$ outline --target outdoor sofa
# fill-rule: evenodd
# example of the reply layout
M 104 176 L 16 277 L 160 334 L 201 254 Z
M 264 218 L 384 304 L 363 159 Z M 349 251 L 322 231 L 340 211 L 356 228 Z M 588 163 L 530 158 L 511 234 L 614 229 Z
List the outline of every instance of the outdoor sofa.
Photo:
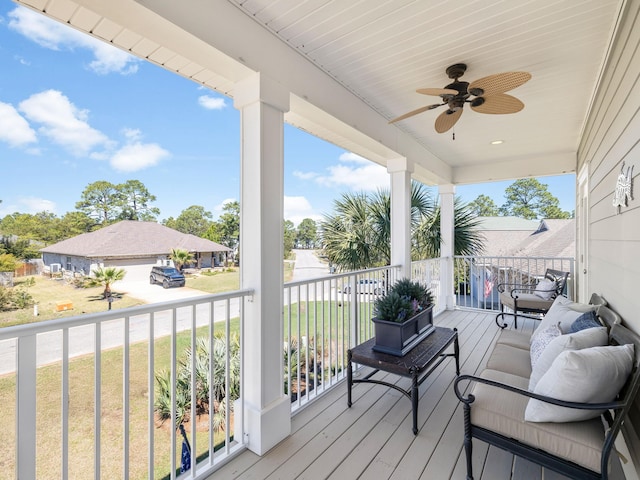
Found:
M 614 443 L 638 390 L 640 378 L 640 337 L 625 327 L 619 315 L 605 305 L 590 305 L 573 303 L 564 297 L 558 297 L 532 336 L 512 329 L 502 331 L 480 376 L 462 375 L 455 380 L 454 391 L 463 404 L 464 426 L 464 442 L 467 464 L 467 479 L 472 480 L 472 439 L 476 438 L 571 478 L 580 479 L 609 479 L 614 451 Z

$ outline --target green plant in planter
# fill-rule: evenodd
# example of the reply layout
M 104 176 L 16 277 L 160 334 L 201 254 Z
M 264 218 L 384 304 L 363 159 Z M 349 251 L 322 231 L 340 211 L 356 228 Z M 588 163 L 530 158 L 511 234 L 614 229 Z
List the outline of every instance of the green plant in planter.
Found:
M 378 298 L 374 304 L 374 317 L 383 320 L 401 323 L 419 313 L 433 304 L 433 297 L 431 291 L 420 283 L 405 278 L 398 281 L 390 288 L 386 295 Z

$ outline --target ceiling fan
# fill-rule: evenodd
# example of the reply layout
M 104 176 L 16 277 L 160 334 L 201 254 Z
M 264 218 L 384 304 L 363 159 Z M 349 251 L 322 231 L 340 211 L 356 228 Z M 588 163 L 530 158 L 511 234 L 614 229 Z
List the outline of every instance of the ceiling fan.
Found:
M 417 93 L 441 97 L 443 102 L 425 106 L 409 112 L 394 119 L 388 123 L 394 123 L 426 111 L 447 105 L 447 110 L 440 114 L 435 121 L 435 130 L 439 133 L 444 133 L 453 127 L 460 117 L 465 103 L 470 103 L 472 110 L 480 113 L 491 114 L 501 114 L 516 113 L 524 108 L 524 104 L 517 98 L 504 93 L 520 86 L 525 83 L 531 78 L 531 74 L 527 72 L 505 72 L 484 77 L 471 83 L 457 80 L 466 72 L 467 64 L 460 63 L 449 66 L 446 70 L 447 76 L 455 81 L 444 88 L 426 88 L 416 89 Z

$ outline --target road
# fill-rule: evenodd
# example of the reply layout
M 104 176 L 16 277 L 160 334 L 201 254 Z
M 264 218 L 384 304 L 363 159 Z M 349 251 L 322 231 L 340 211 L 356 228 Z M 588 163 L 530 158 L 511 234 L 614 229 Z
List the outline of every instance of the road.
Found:
M 316 278 L 329 275 L 329 271 L 328 264 L 322 263 L 318 258 L 314 250 L 294 249 L 293 252 L 296 258 L 293 273 L 293 277 L 292 281 L 299 281 Z

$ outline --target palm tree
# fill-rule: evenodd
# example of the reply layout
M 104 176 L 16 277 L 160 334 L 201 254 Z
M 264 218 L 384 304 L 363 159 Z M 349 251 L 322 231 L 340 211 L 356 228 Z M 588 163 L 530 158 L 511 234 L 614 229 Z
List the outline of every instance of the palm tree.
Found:
M 177 270 L 182 271 L 182 267 L 186 264 L 190 263 L 194 258 L 194 254 L 184 249 L 175 248 L 171 250 L 170 257 L 173 261 L 175 266 Z
M 330 260 L 339 269 L 343 271 L 355 270 L 390 264 L 391 208 L 390 193 L 385 190 L 380 190 L 370 196 L 364 193 L 352 194 L 343 194 L 340 200 L 336 200 L 333 214 L 325 215 L 325 219 L 320 224 L 325 251 Z M 412 182 L 411 202 L 412 254 L 413 259 L 438 257 L 440 253 L 440 207 L 421 183 Z M 454 206 L 454 219 L 455 255 L 479 253 L 482 249 L 482 237 L 474 228 L 477 224 L 476 218 L 468 207 L 456 199 Z
M 104 298 L 109 298 L 111 295 L 111 285 L 115 282 L 123 279 L 127 273 L 123 268 L 109 267 L 104 268 L 100 267 L 93 271 L 94 277 L 93 282 L 97 284 L 105 286 L 103 294 Z

